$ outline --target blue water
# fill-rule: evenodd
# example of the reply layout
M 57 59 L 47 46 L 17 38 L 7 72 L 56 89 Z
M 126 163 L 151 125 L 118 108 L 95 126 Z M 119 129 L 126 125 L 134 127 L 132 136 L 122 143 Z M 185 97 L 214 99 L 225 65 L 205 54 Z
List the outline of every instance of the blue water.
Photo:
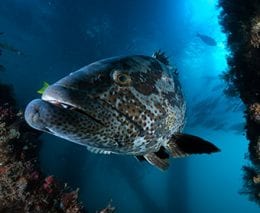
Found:
M 7 42 L 21 51 L 22 55 L 5 50 L 0 58 L 2 64 L 6 65 L 7 69 L 5 73 L 1 73 L 1 80 L 13 84 L 15 92 L 22 110 L 29 101 L 40 96 L 36 92 L 41 86 L 43 80 L 52 83 L 71 72 L 89 63 L 100 59 L 117 55 L 142 54 L 150 55 L 156 50 L 160 49 L 166 52 L 172 63 L 178 69 L 188 108 L 185 132 L 194 134 L 207 139 L 221 148 L 222 152 L 210 156 L 200 155 L 182 159 L 172 159 L 170 170 L 162 172 L 145 163 L 138 162 L 130 156 L 98 155 L 90 153 L 83 147 L 44 133 L 40 138 L 44 141 L 41 151 L 41 165 L 46 175 L 53 175 L 75 187 L 80 187 L 80 198 L 90 212 L 94 212 L 104 206 L 111 200 L 113 205 L 117 207 L 117 212 L 130 213 L 162 212 L 191 213 L 200 213 L 259 212 L 259 208 L 255 203 L 248 201 L 246 197 L 238 194 L 242 187 L 242 166 L 250 164 L 245 158 L 248 143 L 244 134 L 243 104 L 236 98 L 227 98 L 221 93 L 226 84 L 218 77 L 227 67 L 225 58 L 228 52 L 225 46 L 225 38 L 217 19 L 220 10 L 215 7 L 217 0 L 166 0 L 162 1 L 144 0 L 121 1 L 117 0 L 80 0 L 76 1 L 62 0 L 0 0 L 0 32 L 6 32 L 0 38 L 0 42 Z M 211 36 L 217 41 L 217 45 L 212 47 L 205 44 L 195 35 L 199 32 Z

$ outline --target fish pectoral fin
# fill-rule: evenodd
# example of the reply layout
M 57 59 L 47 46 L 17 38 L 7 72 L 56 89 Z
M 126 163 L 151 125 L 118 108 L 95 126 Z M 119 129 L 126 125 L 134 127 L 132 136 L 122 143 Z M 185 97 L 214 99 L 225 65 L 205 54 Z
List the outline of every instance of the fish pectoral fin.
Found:
M 155 166 L 162 170 L 166 170 L 169 166 L 168 158 L 160 158 L 159 155 L 158 157 L 156 153 L 149 153 L 147 154 L 146 154 L 143 156 L 145 159 L 147 161 L 154 166 Z
M 193 154 L 204 154 L 204 153 L 208 154 L 220 151 L 220 149 L 218 148 L 213 144 L 199 137 L 187 134 L 176 134 L 171 137 L 171 138 L 164 146 L 167 151 L 169 152 L 172 157 L 184 157 Z

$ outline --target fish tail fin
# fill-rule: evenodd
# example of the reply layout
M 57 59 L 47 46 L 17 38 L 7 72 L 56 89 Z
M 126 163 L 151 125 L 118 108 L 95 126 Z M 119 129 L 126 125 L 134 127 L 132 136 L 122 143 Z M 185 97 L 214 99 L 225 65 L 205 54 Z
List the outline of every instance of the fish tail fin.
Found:
M 191 135 L 185 134 L 176 134 L 171 137 L 171 138 L 164 146 L 167 151 L 171 156 L 176 158 L 179 157 L 183 157 L 188 156 L 192 154 L 209 154 L 220 151 L 220 149 L 213 144 L 199 137 Z

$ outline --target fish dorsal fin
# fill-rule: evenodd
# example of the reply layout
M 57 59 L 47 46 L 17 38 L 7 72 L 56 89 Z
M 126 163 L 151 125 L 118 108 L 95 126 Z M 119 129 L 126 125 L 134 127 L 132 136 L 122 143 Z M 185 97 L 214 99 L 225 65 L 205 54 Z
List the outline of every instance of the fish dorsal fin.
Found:
M 147 154 L 146 154 L 143 156 L 147 162 L 148 161 L 151 164 L 157 167 L 162 170 L 166 170 L 169 166 L 168 158 L 165 158 L 163 159 L 159 157 L 154 153 L 149 153 Z
M 153 57 L 160 61 L 162 63 L 168 66 L 170 65 L 169 60 L 164 51 L 163 53 L 161 50 L 157 50 L 159 51 L 154 52 L 152 56 Z
M 109 151 L 99 148 L 88 146 L 86 146 L 89 151 L 94 153 L 97 154 L 111 154 L 111 151 Z
M 169 152 L 172 157 L 183 157 L 187 156 L 191 154 L 204 154 L 204 153 L 208 154 L 220 151 L 216 146 L 209 142 L 199 137 L 191 135 L 185 134 L 176 134 L 171 137 L 171 138 L 164 146 L 167 151 Z

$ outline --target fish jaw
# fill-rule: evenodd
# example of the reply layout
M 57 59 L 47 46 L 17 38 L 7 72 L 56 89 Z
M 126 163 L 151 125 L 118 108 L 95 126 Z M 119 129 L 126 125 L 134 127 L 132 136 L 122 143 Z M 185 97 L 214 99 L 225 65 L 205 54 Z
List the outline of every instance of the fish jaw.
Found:
M 49 86 L 44 92 L 41 99 L 34 100 L 29 103 L 25 111 L 25 119 L 30 126 L 36 129 L 52 134 L 56 136 L 78 144 L 85 145 L 92 149 L 98 149 L 102 151 L 117 153 L 128 153 L 128 151 L 132 146 L 132 142 L 136 136 L 140 134 L 140 130 L 128 119 L 117 111 L 108 103 L 101 99 L 95 97 L 89 96 L 89 93 L 79 89 L 68 87 L 59 83 Z M 129 130 L 126 128 L 130 126 L 132 129 L 132 134 L 128 134 Z
M 89 140 L 92 136 L 96 132 L 103 128 L 103 125 L 90 117 L 77 111 L 71 110 L 68 114 L 68 109 L 62 107 L 57 104 L 50 103 L 46 101 L 39 99 L 35 99 L 28 104 L 25 110 L 25 119 L 28 124 L 32 127 L 41 131 L 47 132 L 54 135 L 67 140 L 84 145 L 88 145 Z M 84 137 L 82 137 L 82 133 L 84 133 Z M 81 134 L 78 133 L 81 132 Z

